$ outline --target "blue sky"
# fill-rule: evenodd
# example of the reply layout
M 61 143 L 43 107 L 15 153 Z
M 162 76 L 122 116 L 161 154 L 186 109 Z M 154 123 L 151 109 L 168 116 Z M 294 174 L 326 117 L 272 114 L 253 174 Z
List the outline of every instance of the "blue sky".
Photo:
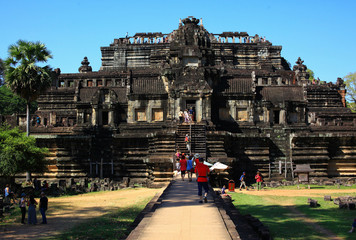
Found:
M 53 0 L 0 0 L 1 19 L 0 24 L 0 58 L 6 59 L 8 46 L 15 43 L 20 39 L 31 41 L 42 41 L 52 53 L 54 57 L 47 63 L 54 68 L 61 68 L 62 73 L 76 73 L 84 56 L 87 56 L 94 71 L 98 71 L 101 65 L 101 57 L 100 46 L 107 46 L 112 43 L 114 38 L 124 37 L 127 31 L 131 36 L 138 32 L 157 32 L 168 33 L 178 28 L 179 18 L 190 16 L 203 19 L 204 26 L 209 32 L 216 33 L 227 31 L 245 31 L 252 35 L 258 34 L 265 37 L 275 45 L 282 45 L 282 56 L 288 60 L 293 66 L 298 57 L 302 58 L 307 66 L 315 72 L 315 76 L 324 81 L 335 82 L 337 77 L 343 77 L 350 72 L 356 72 L 356 0 L 300 0 L 296 1 L 262 0 L 237 0 L 173 1 L 169 0 L 161 1 L 150 1 L 88 0 L 84 1 L 70 0 L 57 1 Z

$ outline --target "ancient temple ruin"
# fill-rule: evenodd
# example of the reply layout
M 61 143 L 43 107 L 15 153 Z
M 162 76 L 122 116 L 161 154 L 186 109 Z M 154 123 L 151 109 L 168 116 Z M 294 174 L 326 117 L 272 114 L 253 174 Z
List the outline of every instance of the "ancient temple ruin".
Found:
M 293 178 L 296 164 L 309 164 L 313 170 L 311 177 L 345 177 L 356 176 L 356 115 L 351 113 L 345 102 L 345 85 L 340 78 L 335 84 L 309 80 L 306 66 L 299 57 L 293 69 L 281 55 L 282 47 L 274 45 L 263 37 L 242 32 L 225 32 L 218 34 L 208 32 L 199 19 L 189 17 L 179 21 L 178 28 L 167 35 L 159 32 L 139 33 L 114 40 L 109 46 L 101 47 L 102 63 L 99 71 L 93 71 L 87 58 L 82 61 L 77 73 L 62 74 L 58 68 L 51 88 L 38 99 L 38 110 L 35 114 L 41 118 L 41 125 L 31 127 L 31 134 L 37 138 L 39 145 L 48 147 L 51 151 L 49 171 L 44 176 L 50 179 L 93 177 L 106 177 L 119 180 L 129 178 L 131 183 L 149 183 L 171 180 L 175 151 L 188 152 L 184 143 L 184 136 L 188 133 L 191 137 L 191 151 L 205 157 L 212 163 L 218 161 L 232 166 L 231 176 L 245 171 L 253 175 L 258 169 L 266 179 Z M 194 112 L 194 121 L 187 123 L 179 123 L 179 112 L 191 108 Z

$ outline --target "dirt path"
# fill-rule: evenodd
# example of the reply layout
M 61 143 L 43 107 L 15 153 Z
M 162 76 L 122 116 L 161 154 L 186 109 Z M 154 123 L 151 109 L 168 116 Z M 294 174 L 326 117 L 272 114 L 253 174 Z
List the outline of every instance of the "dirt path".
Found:
M 138 189 L 127 189 L 123 190 L 97 193 L 80 195 L 68 197 L 53 198 L 49 198 L 49 209 L 47 213 L 48 223 L 47 225 L 38 224 L 34 226 L 32 225 L 16 223 L 0 228 L 0 239 L 12 239 L 16 240 L 29 239 L 37 239 L 58 234 L 73 227 L 74 225 L 87 219 L 100 216 L 120 207 L 127 207 L 143 200 L 151 198 L 158 192 L 162 192 L 164 189 L 152 189 L 140 188 Z M 41 215 L 37 212 L 37 219 L 40 224 L 41 221 Z
M 294 196 L 317 197 L 321 197 L 324 195 L 330 195 L 334 198 L 340 196 L 337 194 L 344 193 L 356 193 L 356 189 L 341 189 L 343 190 L 337 189 L 338 190 L 332 189 L 307 189 L 293 190 L 273 189 L 269 190 L 255 191 L 244 191 L 243 193 L 251 195 L 286 196 L 294 197 Z M 266 200 L 274 204 L 279 205 L 286 206 L 292 214 L 293 218 L 295 218 L 299 221 L 302 221 L 307 224 L 311 226 L 318 232 L 328 238 L 326 239 L 341 240 L 345 238 L 339 237 L 332 232 L 319 225 L 315 220 L 310 218 L 306 215 L 301 212 L 295 207 L 293 202 L 287 200 L 282 202 L 274 200 L 273 198 L 267 198 Z

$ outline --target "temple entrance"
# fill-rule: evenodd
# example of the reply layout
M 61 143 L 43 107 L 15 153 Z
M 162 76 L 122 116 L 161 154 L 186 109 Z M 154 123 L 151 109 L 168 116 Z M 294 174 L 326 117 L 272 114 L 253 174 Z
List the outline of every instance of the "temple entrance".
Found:
M 195 123 L 196 119 L 196 100 L 186 100 L 186 107 L 185 107 L 189 112 L 192 118 L 192 122 L 193 120 Z

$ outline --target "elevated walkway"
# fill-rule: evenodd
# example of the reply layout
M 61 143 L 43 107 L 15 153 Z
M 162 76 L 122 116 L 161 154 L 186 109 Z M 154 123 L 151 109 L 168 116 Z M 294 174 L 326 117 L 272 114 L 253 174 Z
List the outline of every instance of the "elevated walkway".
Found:
M 213 200 L 211 195 L 208 196 L 208 203 L 199 203 L 199 198 L 197 195 L 197 184 L 194 177 L 191 183 L 186 178 L 183 182 L 179 176 L 171 186 L 167 193 L 163 198 L 162 202 L 152 215 L 145 216 L 136 229 L 132 231 L 126 240 L 175 240 L 186 240 L 190 239 L 195 240 L 210 240 L 222 239 L 226 240 L 233 239 L 241 239 L 235 228 L 235 226 L 227 215 L 222 215 Z

